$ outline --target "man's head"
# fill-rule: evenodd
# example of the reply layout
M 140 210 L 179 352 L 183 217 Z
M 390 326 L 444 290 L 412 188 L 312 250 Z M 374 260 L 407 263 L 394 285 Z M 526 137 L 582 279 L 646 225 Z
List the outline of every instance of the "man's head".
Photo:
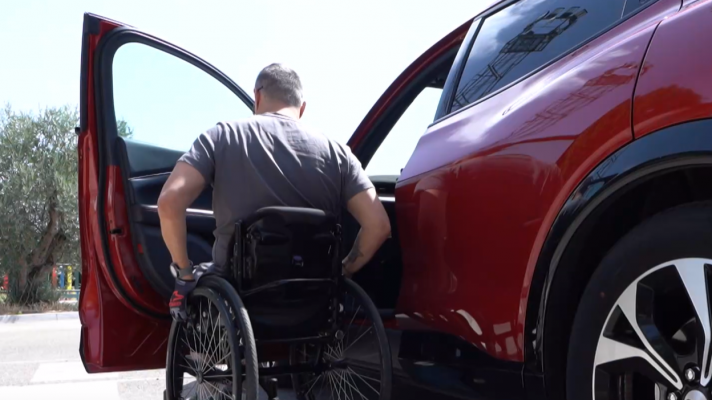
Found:
M 285 113 L 300 119 L 307 104 L 303 101 L 301 80 L 295 71 L 281 64 L 273 63 L 262 70 L 258 75 L 256 80 L 254 92 L 255 98 L 255 114 L 260 114 L 272 112 Z

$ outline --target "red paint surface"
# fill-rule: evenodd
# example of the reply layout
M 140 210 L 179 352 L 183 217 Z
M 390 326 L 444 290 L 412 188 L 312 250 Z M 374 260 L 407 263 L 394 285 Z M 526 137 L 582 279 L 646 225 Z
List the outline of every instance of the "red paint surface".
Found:
M 523 361 L 523 332 L 529 286 L 540 249 L 555 217 L 580 180 L 605 158 L 632 140 L 631 117 L 634 85 L 647 46 L 659 21 L 679 8 L 679 0 L 660 0 L 634 17 L 545 69 L 491 98 L 464 110 L 431 127 L 420 140 L 397 185 L 396 202 L 404 261 L 403 279 L 398 311 L 437 329 L 462 337 L 495 357 L 515 361 Z
M 154 368 L 159 368 L 165 365 L 165 344 L 168 334 L 168 322 L 156 321 L 138 314 L 120 294 L 119 290 L 111 284 L 107 262 L 103 255 L 97 212 L 98 186 L 98 144 L 92 67 L 86 76 L 88 87 L 88 112 L 87 129 L 80 133 L 78 144 L 79 162 L 79 183 L 80 235 L 83 266 L 79 313 L 84 337 L 83 348 L 85 365 L 90 372 L 102 372 Z M 113 262 L 124 290 L 135 300 L 160 310 L 160 305 L 156 300 L 157 296 L 145 289 L 141 294 L 132 283 L 136 275 L 135 261 L 130 245 L 130 237 L 126 236 L 111 239 L 110 243 Z M 106 225 L 121 224 L 128 229 L 123 191 L 120 196 L 107 196 L 106 218 L 111 222 Z M 89 66 L 94 66 L 94 51 L 101 37 L 120 24 L 102 20 L 98 35 L 89 36 Z M 108 182 L 116 189 L 120 189 L 117 179 L 119 172 L 111 169 L 107 172 Z M 149 288 L 141 276 L 137 281 L 142 287 Z
M 637 139 L 665 127 L 688 121 L 712 116 L 712 51 L 709 45 L 709 39 L 712 35 L 712 1 L 700 1 L 691 5 L 660 24 L 645 59 L 645 67 L 649 71 L 640 78 L 636 90 L 634 102 L 634 131 Z
M 122 287 L 133 301 L 145 308 L 158 313 L 167 313 L 168 308 L 167 303 L 158 293 L 154 291 L 143 275 L 137 262 L 129 230 L 128 209 L 124 195 L 123 179 L 119 168 L 111 165 L 107 170 L 106 205 L 105 209 L 108 231 L 119 229 L 121 233 L 109 235 L 109 243 L 112 262 L 118 279 Z

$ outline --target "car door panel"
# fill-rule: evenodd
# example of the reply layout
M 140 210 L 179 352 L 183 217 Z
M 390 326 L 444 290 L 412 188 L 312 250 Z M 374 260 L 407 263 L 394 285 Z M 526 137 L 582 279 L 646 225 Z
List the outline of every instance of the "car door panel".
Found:
M 129 167 L 129 177 L 131 178 L 148 176 L 170 172 L 183 152 L 176 150 L 164 148 L 155 145 L 119 138 L 118 146 L 123 147 L 123 151 L 127 158 L 125 165 Z
M 170 324 L 167 302 L 173 283 L 168 267 L 171 258 L 162 240 L 156 205 L 162 187 L 183 151 L 119 137 L 114 100 L 114 54 L 126 44 L 138 44 L 187 66 L 225 91 L 226 95 L 241 105 L 251 114 L 253 104 L 249 96 L 225 75 L 201 59 L 171 44 L 115 21 L 85 13 L 81 70 L 81 118 L 79 130 L 79 196 L 82 255 L 82 291 L 80 297 L 80 318 L 82 325 L 80 352 L 86 369 L 90 372 L 120 371 L 163 367 L 165 363 L 165 344 Z M 215 223 L 211 213 L 212 191 L 208 187 L 193 204 L 187 218 L 189 255 L 194 262 L 211 260 L 212 233 Z M 208 128 L 215 119 L 199 123 L 203 130 Z M 201 132 L 191 131 L 194 139 Z
M 97 108 L 98 104 L 96 83 L 98 79 L 95 66 L 97 58 L 96 49 L 102 37 L 123 24 L 108 19 L 85 13 L 84 19 L 81 58 L 80 123 L 78 131 L 78 146 L 79 216 L 82 265 L 82 280 L 79 304 L 79 317 L 82 326 L 80 340 L 80 356 L 88 373 L 161 367 L 160 349 L 164 348 L 169 326 L 168 319 L 146 307 L 145 301 L 136 301 L 137 297 L 127 289 L 126 281 L 111 266 L 112 260 L 105 221 L 109 211 L 115 204 L 104 203 L 108 177 L 117 172 L 113 167 L 100 164 L 100 156 L 103 151 L 100 140 Z
M 131 230 L 135 244 L 139 265 L 146 279 L 154 290 L 167 300 L 173 290 L 174 280 L 167 267 L 171 261 L 171 256 L 163 241 L 157 209 L 157 201 L 163 187 L 178 159 L 183 152 L 125 139 L 119 137 L 117 145 L 118 157 L 122 170 L 130 171 L 129 175 L 126 196 L 129 200 L 131 213 Z M 194 202 L 186 216 L 187 246 L 190 259 L 198 263 L 212 260 L 213 232 L 215 228 L 215 221 L 212 215 L 212 187 L 206 187 Z

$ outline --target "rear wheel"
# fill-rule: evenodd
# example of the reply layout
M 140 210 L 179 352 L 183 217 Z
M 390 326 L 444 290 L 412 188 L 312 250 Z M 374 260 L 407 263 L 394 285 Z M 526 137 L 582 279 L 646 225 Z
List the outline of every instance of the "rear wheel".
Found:
M 192 400 L 205 399 L 242 399 L 242 372 L 238 336 L 235 327 L 231 322 L 225 300 L 211 289 L 198 287 L 190 295 L 187 306 L 188 318 L 186 322 L 173 322 L 169 338 L 166 371 L 166 398 L 170 400 L 188 399 Z
M 239 295 L 231 283 L 227 280 L 218 275 L 210 274 L 202 277 L 199 282 L 199 287 L 207 287 L 213 289 L 223 297 L 232 321 L 240 340 L 240 347 L 242 362 L 243 383 L 242 390 L 244 398 L 250 400 L 258 398 L 259 389 L 258 376 L 258 367 L 257 349 L 251 322 L 247 310 Z
M 315 367 L 315 372 L 292 375 L 294 389 L 299 400 L 341 399 L 348 400 L 354 399 L 363 400 L 390 400 L 392 385 L 392 364 L 390 348 L 383 323 L 375 306 L 364 290 L 351 280 L 345 278 L 339 304 L 339 329 L 332 342 L 321 344 L 296 345 L 291 348 L 290 363 L 294 365 L 308 363 Z
M 619 241 L 603 260 L 593 275 L 583 295 L 572 329 L 567 365 L 567 399 L 572 400 L 709 400 L 712 374 L 711 352 L 712 327 L 710 323 L 710 284 L 712 280 L 712 203 L 682 206 L 653 217 L 636 228 Z

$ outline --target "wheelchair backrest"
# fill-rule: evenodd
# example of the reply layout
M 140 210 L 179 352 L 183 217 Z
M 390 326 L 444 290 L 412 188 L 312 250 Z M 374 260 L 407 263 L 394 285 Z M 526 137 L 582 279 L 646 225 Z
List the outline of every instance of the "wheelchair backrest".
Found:
M 241 274 L 241 286 L 244 291 L 283 280 L 306 279 L 322 279 L 331 278 L 340 271 L 338 253 L 340 241 L 340 230 L 335 216 L 317 209 L 288 207 L 267 207 L 259 210 L 239 223 L 242 241 Z

